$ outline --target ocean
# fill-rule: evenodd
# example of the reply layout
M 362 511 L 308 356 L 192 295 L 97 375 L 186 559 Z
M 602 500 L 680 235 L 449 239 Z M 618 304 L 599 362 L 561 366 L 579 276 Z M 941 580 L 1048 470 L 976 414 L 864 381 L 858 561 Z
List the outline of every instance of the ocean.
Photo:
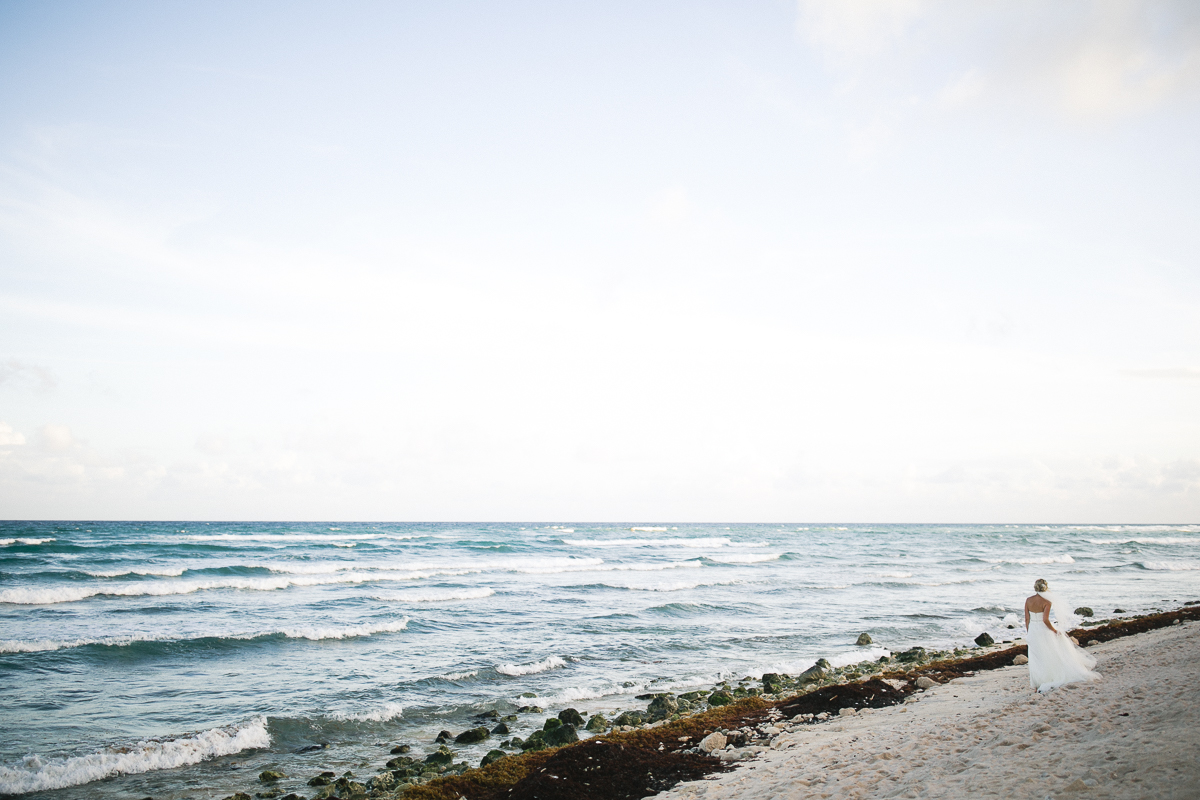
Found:
M 0 793 L 56 798 L 219 798 L 251 787 L 262 768 L 304 777 L 326 769 L 370 776 L 396 744 L 409 743 L 415 756 L 434 749 L 437 732 L 466 730 L 481 711 L 513 712 L 521 706 L 608 712 L 646 707 L 637 694 L 695 688 L 767 672 L 798 673 L 823 657 L 840 666 L 911 647 L 969 646 L 985 630 L 998 641 L 1018 638 L 1022 604 L 1036 578 L 1046 578 L 1065 600 L 1094 608 L 1098 618 L 1167 608 L 1200 597 L 1200 525 L 910 525 L 579 523 L 435 523 L 0 522 Z M 523 714 L 513 733 L 525 736 L 545 715 Z M 496 741 L 458 749 L 474 764 Z M 875 641 L 868 647 L 854 645 L 864 631 Z

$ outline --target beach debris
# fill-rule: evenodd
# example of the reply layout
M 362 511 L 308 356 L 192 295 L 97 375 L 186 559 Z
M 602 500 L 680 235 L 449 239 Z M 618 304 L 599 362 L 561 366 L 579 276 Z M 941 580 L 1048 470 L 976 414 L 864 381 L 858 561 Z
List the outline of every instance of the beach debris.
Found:
M 1023 654 L 1019 654 L 1013 658 L 1013 665 L 1024 665 L 1028 663 L 1028 657 Z
M 596 713 L 589 718 L 586 726 L 586 730 L 594 733 L 606 731 L 609 726 L 608 722 L 602 714 Z
M 261 782 L 274 782 L 286 777 L 286 774 L 279 771 L 271 770 L 265 770 L 259 774 L 258 779 Z
M 920 689 L 924 690 L 932 688 L 937 685 L 937 682 L 926 676 L 920 676 L 916 682 L 916 686 Z
M 698 745 L 699 749 L 705 753 L 711 753 L 714 751 L 724 749 L 727 744 L 727 737 L 722 733 L 718 731 L 708 735 L 701 740 Z
M 1074 614 L 1081 617 L 1092 617 L 1094 614 L 1093 609 L 1089 607 L 1079 607 L 1074 610 Z
M 485 726 L 480 726 L 463 732 L 454 738 L 455 744 L 473 744 L 484 740 L 490 737 L 490 732 Z
M 868 633 L 864 632 L 865 633 L 860 634 L 856 641 L 856 645 L 861 646 L 865 646 L 870 645 L 874 642 Z
M 996 643 L 989 633 L 983 632 L 974 639 L 975 645 L 982 647 L 988 647 Z
M 493 749 L 483 756 L 480 762 L 480 768 L 484 767 L 507 756 L 508 755 L 501 750 L 497 749 Z
M 411 751 L 411 746 L 407 744 L 401 744 L 393 747 L 390 751 L 391 755 L 395 755 L 407 753 Z
M 585 721 L 580 713 L 575 708 L 568 708 L 559 712 L 558 719 L 564 723 L 579 726 L 584 725 Z

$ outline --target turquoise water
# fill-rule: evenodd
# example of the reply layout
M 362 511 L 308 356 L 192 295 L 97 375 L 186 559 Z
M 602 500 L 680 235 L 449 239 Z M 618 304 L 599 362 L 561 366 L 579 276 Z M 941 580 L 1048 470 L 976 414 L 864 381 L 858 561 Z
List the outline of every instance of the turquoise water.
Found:
M 633 695 L 709 684 L 721 678 L 800 671 L 820 657 L 846 664 L 907 647 L 965 645 L 985 629 L 999 640 L 1014 638 L 1022 602 L 1040 576 L 1074 604 L 1139 612 L 1200 596 L 1200 526 L 1022 526 L 587 524 L 228 523 L 2 522 L 0 537 L 0 794 L 33 792 L 55 797 L 222 797 L 251 785 L 257 771 L 269 765 L 300 776 L 325 768 L 371 774 L 394 743 L 409 742 L 417 754 L 432 749 L 437 731 L 470 728 L 472 714 L 537 703 L 551 713 L 569 705 L 587 711 L 642 707 Z M 878 646 L 857 649 L 853 640 L 866 630 Z M 462 750 L 474 762 L 493 742 Z

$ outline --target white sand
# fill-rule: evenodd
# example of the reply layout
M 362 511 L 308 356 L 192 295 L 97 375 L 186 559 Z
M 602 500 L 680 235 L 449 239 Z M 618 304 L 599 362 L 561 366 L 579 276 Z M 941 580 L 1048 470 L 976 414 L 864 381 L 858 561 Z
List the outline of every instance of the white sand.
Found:
M 725 774 L 680 785 L 656 796 L 662 800 L 804 798 L 1050 798 L 1153 798 L 1157 800 L 1193 800 L 1200 797 L 1200 624 L 1185 624 L 1120 639 L 1092 648 L 1102 680 L 1060 688 L 1046 695 L 1031 694 L 1026 666 L 1017 666 L 981 673 L 930 689 L 908 703 L 814 725 L 792 727 L 773 741 L 771 750 Z

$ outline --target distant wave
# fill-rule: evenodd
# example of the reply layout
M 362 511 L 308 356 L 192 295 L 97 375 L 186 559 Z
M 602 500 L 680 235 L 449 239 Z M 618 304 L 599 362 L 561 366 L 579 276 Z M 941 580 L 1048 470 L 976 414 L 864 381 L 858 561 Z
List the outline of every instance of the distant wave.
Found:
M 1011 564 L 1030 565 L 1067 564 L 1075 563 L 1075 560 L 1069 555 L 1065 555 L 1058 556 L 1051 556 L 1027 559 L 981 559 L 988 563 L 998 564 L 1005 563 Z
M 43 538 L 28 538 L 18 537 L 16 538 L 10 538 L 0 539 L 0 546 L 7 546 L 15 544 L 30 546 L 38 545 L 56 541 L 56 538 L 51 537 Z
M 329 715 L 331 719 L 342 721 L 384 722 L 398 718 L 402 716 L 404 708 L 400 703 L 388 702 L 379 708 L 362 712 L 334 712 Z
M 376 595 L 375 599 L 388 602 L 438 602 L 460 600 L 481 599 L 494 595 L 495 591 L 490 588 L 478 588 L 474 589 L 424 590 L 405 590 Z
M 1180 537 L 1138 537 L 1140 538 L 1118 539 L 1087 539 L 1088 542 L 1094 544 L 1113 544 L 1117 545 L 1134 544 L 1154 544 L 1163 545 L 1186 544 L 1195 544 L 1200 545 L 1200 538 L 1194 537 L 1190 538 Z
M 736 554 L 713 556 L 705 556 L 708 560 L 720 563 L 737 564 L 747 564 L 767 562 L 779 559 L 782 554 Z
M 454 571 L 396 572 L 350 572 L 327 575 L 249 578 L 232 577 L 212 580 L 152 581 L 111 584 L 57 585 L 53 586 L 12 588 L 0 591 L 0 603 L 27 605 L 74 602 L 98 596 L 167 596 L 188 594 L 199 591 L 226 589 L 257 591 L 271 591 L 297 587 L 306 587 L 348 583 L 361 583 L 394 580 L 411 580 L 440 575 L 463 574 L 471 570 Z
M 1200 564 L 1192 562 L 1147 561 L 1142 562 L 1136 562 L 1145 569 L 1155 571 L 1189 571 L 1200 570 Z
M 506 664 L 495 666 L 496 672 L 509 676 L 518 676 L 535 674 L 567 666 L 567 661 L 554 655 L 541 661 L 528 664 Z
M 668 530 L 668 527 L 645 526 L 640 527 L 632 527 L 628 530 L 632 532 L 664 532 Z
M 472 670 L 459 673 L 451 673 L 441 676 L 441 679 L 449 681 L 460 681 L 475 677 L 478 675 L 478 670 Z
M 116 775 L 142 773 L 194 764 L 209 758 L 234 754 L 245 750 L 265 748 L 271 744 L 264 716 L 242 725 L 217 728 L 175 738 L 159 738 L 144 740 L 129 746 L 107 748 L 87 755 L 68 758 L 42 759 L 35 755 L 26 757 L 22 765 L 13 767 L 0 766 L 0 794 L 16 794 L 57 789 L 88 783 Z
M 564 543 L 572 546 L 585 547 L 675 547 L 704 548 L 718 548 L 727 546 L 738 547 L 754 547 L 767 546 L 767 542 L 755 543 L 738 543 L 727 537 L 711 537 L 707 538 L 664 538 L 660 539 L 642 538 L 629 538 L 604 540 L 582 539 L 563 539 Z
M 304 534 L 300 533 L 288 534 L 271 533 L 257 534 L 237 534 L 233 533 L 213 534 L 199 534 L 187 535 L 182 539 L 198 542 L 273 542 L 296 543 L 302 542 L 323 543 L 332 543 L 357 540 L 364 541 L 383 539 L 400 541 L 412 539 L 416 536 L 375 533 L 350 533 L 339 532 L 332 534 Z M 339 531 L 331 528 L 330 531 Z
M 141 643 L 162 642 L 191 642 L 209 640 L 247 641 L 278 636 L 316 641 L 330 639 L 344 639 L 405 630 L 410 620 L 406 617 L 400 620 L 347 626 L 303 626 L 264 631 L 219 635 L 204 633 L 182 637 L 176 634 L 112 637 L 82 638 L 73 640 L 0 640 L 0 653 L 42 652 L 96 645 L 101 646 L 125 647 Z
M 685 581 L 667 582 L 645 585 L 610 583 L 603 584 L 611 588 L 640 591 L 668 592 L 685 590 L 708 586 L 732 585 L 742 582 L 735 580 L 727 581 Z
M 188 568 L 183 567 L 173 568 L 161 567 L 163 568 L 131 569 L 107 571 L 82 571 L 87 575 L 100 578 L 111 578 L 137 575 L 138 576 L 147 576 L 180 577 Z

